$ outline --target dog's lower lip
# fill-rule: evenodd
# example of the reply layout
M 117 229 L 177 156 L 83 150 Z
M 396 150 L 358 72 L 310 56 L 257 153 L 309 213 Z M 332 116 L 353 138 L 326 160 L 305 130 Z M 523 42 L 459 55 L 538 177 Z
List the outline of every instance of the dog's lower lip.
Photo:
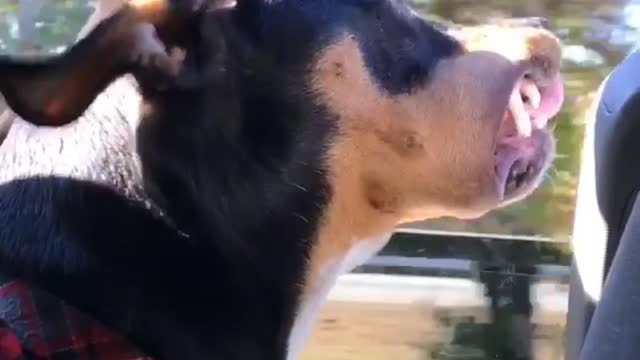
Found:
M 521 158 L 517 158 L 510 167 L 508 172 L 504 181 L 505 184 L 503 194 L 503 198 L 508 198 L 517 193 L 519 189 L 523 188 L 527 183 L 530 178 L 533 174 L 533 166 L 531 162 Z
M 536 141 L 529 138 L 514 139 L 514 143 L 503 143 L 495 150 L 495 166 L 494 164 L 496 189 L 499 202 L 505 202 L 517 196 L 535 179 L 539 176 L 541 169 L 539 156 L 541 155 L 534 149 Z M 541 137 L 540 130 L 535 130 L 531 137 L 536 138 Z M 533 140 L 535 143 L 528 143 Z
M 497 192 L 499 195 L 499 200 L 504 201 L 508 195 L 507 190 L 509 175 L 513 167 L 520 157 L 517 150 L 513 149 L 506 149 L 498 153 L 497 151 L 496 154 L 495 175 L 496 179 Z

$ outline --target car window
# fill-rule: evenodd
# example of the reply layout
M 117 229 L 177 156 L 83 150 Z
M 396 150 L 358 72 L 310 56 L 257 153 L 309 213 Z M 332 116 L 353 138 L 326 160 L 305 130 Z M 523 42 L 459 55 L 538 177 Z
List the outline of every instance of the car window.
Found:
M 563 69 L 566 80 L 566 104 L 556 119 L 555 133 L 558 140 L 558 155 L 542 187 L 527 200 L 493 212 L 475 221 L 444 219 L 408 224 L 399 229 L 388 246 L 375 258 L 338 281 L 315 326 L 302 360 L 474 359 L 530 359 L 549 360 L 562 359 L 567 301 L 571 234 L 585 118 L 599 84 L 639 39 L 640 23 L 640 1 L 575 0 L 565 1 L 521 0 L 412 0 L 417 10 L 432 18 L 466 24 L 482 23 L 492 18 L 519 16 L 542 16 L 550 19 L 553 29 L 563 40 Z M 72 42 L 93 10 L 93 2 L 84 0 L 39 1 L 20 0 L 32 8 L 31 28 L 22 26 L 17 0 L 0 0 L 0 53 L 18 53 L 26 50 L 47 53 L 62 51 Z

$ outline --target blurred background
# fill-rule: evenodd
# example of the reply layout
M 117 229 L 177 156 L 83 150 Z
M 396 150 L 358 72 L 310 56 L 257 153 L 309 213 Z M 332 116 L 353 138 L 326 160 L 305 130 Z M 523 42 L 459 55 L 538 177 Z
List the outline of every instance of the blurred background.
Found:
M 480 23 L 493 18 L 529 16 L 546 16 L 563 42 L 563 66 L 566 82 L 566 103 L 556 120 L 555 134 L 558 140 L 558 154 L 543 186 L 528 200 L 493 212 L 478 220 L 466 222 L 446 219 L 410 224 L 397 234 L 380 256 L 340 280 L 323 311 L 303 360 L 335 359 L 340 360 L 369 359 L 500 359 L 507 360 L 530 359 L 550 360 L 562 359 L 568 268 L 571 254 L 569 244 L 575 207 L 575 198 L 585 119 L 598 86 L 611 69 L 636 45 L 640 30 L 640 0 L 413 0 L 414 6 L 432 19 L 466 24 Z M 14 53 L 28 51 L 47 53 L 63 51 L 73 40 L 93 10 L 93 2 L 84 0 L 0 0 L 0 53 Z

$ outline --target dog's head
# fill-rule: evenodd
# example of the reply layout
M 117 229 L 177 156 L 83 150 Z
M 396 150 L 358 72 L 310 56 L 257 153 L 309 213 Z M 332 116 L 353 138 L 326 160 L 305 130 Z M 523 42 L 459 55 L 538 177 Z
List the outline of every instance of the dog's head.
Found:
M 308 92 L 313 102 L 327 113 L 326 121 L 335 128 L 335 136 L 328 143 L 327 160 L 334 190 L 354 202 L 359 196 L 365 206 L 409 221 L 444 215 L 466 218 L 479 216 L 492 209 L 525 197 L 537 187 L 552 158 L 555 146 L 547 123 L 558 111 L 563 99 L 562 85 L 559 73 L 560 49 L 558 41 L 541 19 L 504 21 L 481 27 L 444 29 L 427 21 L 412 10 L 406 0 L 269 1 L 240 0 L 232 18 L 241 36 L 250 43 L 252 55 L 259 60 L 247 69 L 257 78 L 268 77 L 268 83 L 283 87 L 268 90 L 274 95 L 289 96 L 287 87 L 294 86 L 294 92 Z
M 408 221 L 438 216 L 477 217 L 492 209 L 525 197 L 537 187 L 553 156 L 554 144 L 547 122 L 558 112 L 564 94 L 559 73 L 560 50 L 558 41 L 540 19 L 511 20 L 474 28 L 440 28 L 422 18 L 403 0 L 346 0 L 312 1 L 220 0 L 200 1 L 133 0 L 134 15 L 96 30 L 97 40 L 79 44 L 62 60 L 39 67 L 4 66 L 3 94 L 15 110 L 40 124 L 61 124 L 60 113 L 70 117 L 80 114 L 111 79 L 123 72 L 153 67 L 169 67 L 158 54 L 165 50 L 162 44 L 153 44 L 153 34 L 139 25 L 135 30 L 131 22 L 152 22 L 167 44 L 169 30 L 176 32 L 173 16 L 185 19 L 185 8 L 204 9 L 180 27 L 189 28 L 187 42 L 171 39 L 187 50 L 182 79 L 193 88 L 207 89 L 213 98 L 218 90 L 234 100 L 223 108 L 238 107 L 236 117 L 260 117 L 263 122 L 243 121 L 267 136 L 294 138 L 300 122 L 322 121 L 334 134 L 325 141 L 325 160 L 333 191 L 367 208 Z M 147 91 L 148 102 L 162 111 L 175 115 L 176 106 L 164 105 L 171 100 L 155 91 Z M 144 89 L 154 88 L 154 79 L 147 76 L 141 81 Z M 201 107 L 201 112 L 208 111 L 220 121 L 214 109 Z

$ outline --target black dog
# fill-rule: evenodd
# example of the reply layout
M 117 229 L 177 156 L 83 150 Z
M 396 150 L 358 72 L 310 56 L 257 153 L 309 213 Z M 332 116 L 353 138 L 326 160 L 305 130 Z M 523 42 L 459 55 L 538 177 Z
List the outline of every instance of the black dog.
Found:
M 60 126 L 74 121 L 113 80 L 128 72 L 137 78 L 143 100 L 135 142 L 139 162 L 130 161 L 142 176 L 126 175 L 126 182 L 139 184 L 144 192 L 134 200 L 122 188 L 62 177 L 19 178 L 0 187 L 0 265 L 2 271 L 39 286 L 103 322 L 157 359 L 295 359 L 319 306 L 338 275 L 366 260 L 386 243 L 395 226 L 405 221 L 447 216 L 473 218 L 530 194 L 538 185 L 553 156 L 554 143 L 546 124 L 562 104 L 558 41 L 538 19 L 505 22 L 481 27 L 441 30 L 419 17 L 401 0 L 237 0 L 237 4 L 214 1 L 137 0 L 105 21 L 65 54 L 33 63 L 5 57 L 0 64 L 0 89 L 15 113 L 38 125 Z M 173 57 L 169 48 L 180 48 L 181 58 Z

